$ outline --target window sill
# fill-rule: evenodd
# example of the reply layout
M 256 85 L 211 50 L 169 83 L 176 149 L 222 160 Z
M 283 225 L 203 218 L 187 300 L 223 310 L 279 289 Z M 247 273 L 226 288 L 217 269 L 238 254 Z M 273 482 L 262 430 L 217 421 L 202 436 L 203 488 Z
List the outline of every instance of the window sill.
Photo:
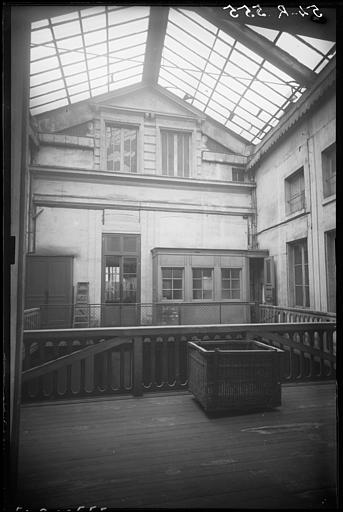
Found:
M 285 214 L 287 222 L 288 221 L 303 215 L 307 213 L 309 213 L 306 209 L 305 207 L 301 209 L 291 213 L 287 213 Z
M 328 204 L 336 201 L 336 194 L 332 194 L 334 195 L 331 195 L 323 199 L 322 204 L 322 206 L 326 206 Z

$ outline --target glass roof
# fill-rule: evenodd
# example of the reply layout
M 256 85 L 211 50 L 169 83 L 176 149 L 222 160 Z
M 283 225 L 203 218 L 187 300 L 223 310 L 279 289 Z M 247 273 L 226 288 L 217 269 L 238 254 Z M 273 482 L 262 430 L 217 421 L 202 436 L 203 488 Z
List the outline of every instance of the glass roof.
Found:
M 253 144 L 258 143 L 279 121 L 288 106 L 298 100 L 305 89 L 290 76 L 202 17 L 194 12 L 175 7 L 169 9 L 168 19 L 157 83 L 188 103 Z M 91 98 L 142 81 L 149 22 L 150 7 L 144 6 L 119 7 L 115 6 L 97 6 L 32 23 L 30 82 L 30 110 L 33 115 Z M 335 43 L 254 26 L 248 26 L 296 59 L 301 55 L 301 62 L 318 74 L 335 54 Z
M 30 109 L 32 115 L 94 97 L 141 81 L 142 76 L 148 29 L 150 7 L 107 7 L 103 6 L 76 11 L 72 13 L 32 23 L 31 43 L 30 90 Z

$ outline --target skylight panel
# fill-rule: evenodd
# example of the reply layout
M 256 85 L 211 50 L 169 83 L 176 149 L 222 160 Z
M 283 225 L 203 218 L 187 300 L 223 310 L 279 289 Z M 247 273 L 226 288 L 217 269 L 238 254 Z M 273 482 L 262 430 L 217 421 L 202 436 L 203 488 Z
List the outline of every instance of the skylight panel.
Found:
M 173 39 L 167 34 L 165 38 L 165 47 L 169 48 L 179 55 L 182 56 L 202 69 L 206 64 L 206 60 L 193 51 L 182 45 L 177 41 Z
M 101 7 L 101 6 L 99 7 L 93 7 L 80 10 L 80 13 L 81 17 L 93 16 L 94 15 L 99 14 L 105 11 L 105 7 Z
M 318 73 L 323 69 L 324 69 L 329 62 L 330 61 L 326 59 L 325 58 L 321 64 L 315 68 L 315 72 Z
M 291 55 L 303 64 L 309 68 L 313 70 L 316 65 L 321 61 L 322 57 L 320 54 L 288 33 L 283 32 L 277 41 L 276 45 Z
M 49 42 L 53 40 L 53 36 L 52 32 L 50 28 L 45 28 L 40 30 L 34 31 L 31 34 L 31 44 L 35 44 L 35 45 L 44 43 Z
M 279 33 L 279 31 L 263 27 L 256 26 L 247 24 L 247 27 L 273 42 L 274 42 Z
M 235 43 L 236 42 L 235 39 L 234 39 L 225 32 L 221 30 L 219 30 L 218 37 L 226 43 L 231 46 L 233 46 Z
M 107 57 L 94 57 L 96 58 L 87 59 L 87 66 L 89 70 L 90 70 L 104 66 L 107 66 Z
M 214 119 L 220 122 L 221 123 L 225 123 L 226 119 L 226 118 L 224 115 L 220 114 L 215 110 L 214 110 L 209 107 L 207 107 L 204 112 Z
M 48 83 L 48 84 L 39 85 L 34 87 L 30 87 L 30 97 L 33 98 L 46 94 L 52 91 L 61 89 L 64 87 L 64 83 L 62 79 Z
M 262 97 L 253 91 L 252 90 L 248 90 L 245 95 L 245 97 L 257 106 L 259 106 L 272 115 L 276 113 L 278 109 L 279 108 L 268 101 L 268 100 Z
M 57 24 L 71 21 L 77 19 L 78 19 L 78 13 L 77 11 L 66 14 L 50 18 L 51 23 L 53 24 Z
M 70 51 L 74 51 L 78 49 L 83 49 L 83 41 L 81 35 L 76 35 L 78 36 L 69 37 L 64 39 L 59 40 L 56 44 L 57 48 L 60 53 L 60 54 L 64 54 L 66 50 Z
M 84 32 L 87 32 L 103 28 L 106 24 L 106 18 L 105 14 L 101 14 L 99 15 L 93 16 L 85 18 L 82 19 L 82 27 Z
M 68 52 L 61 55 L 60 58 L 62 65 L 67 65 L 83 61 L 84 60 L 84 56 L 83 52 L 79 51 L 81 52 Z
M 208 59 L 211 49 L 210 47 L 202 43 L 191 35 L 182 30 L 174 25 L 170 24 L 168 34 L 175 39 L 184 46 L 190 48 L 198 54 L 200 54 L 203 58 Z
M 264 123 L 261 121 L 255 116 L 254 116 L 239 106 L 237 106 L 234 112 L 247 122 L 251 124 L 251 126 L 254 126 L 260 129 L 264 128 Z
M 83 92 L 78 94 L 72 95 L 71 94 L 70 99 L 71 103 L 75 103 L 77 102 L 86 100 L 90 98 L 90 92 L 88 91 Z
M 36 21 L 31 23 L 31 29 L 34 30 L 40 28 L 45 27 L 49 25 L 49 23 L 47 19 L 43 19 L 43 20 Z
M 63 71 L 64 69 L 64 75 L 67 76 L 74 75 L 83 72 L 87 70 L 85 62 L 79 62 L 81 63 L 71 64 L 73 65 L 64 66 Z
M 221 82 L 239 94 L 243 94 L 246 90 L 248 86 L 244 85 L 240 82 L 235 79 L 225 75 L 225 76 L 222 77 Z
M 219 82 L 216 87 L 215 91 L 220 93 L 225 97 L 231 98 L 230 99 L 230 100 L 236 103 L 239 101 L 241 96 L 233 91 L 233 90 L 228 88 L 223 82 Z
M 77 20 L 72 22 L 59 25 L 53 26 L 53 30 L 55 38 L 58 39 L 62 38 L 69 37 L 80 34 L 81 33 L 81 29 L 79 20 Z
M 96 44 L 103 42 L 107 40 L 107 31 L 104 29 L 93 32 L 91 32 L 84 34 L 85 45 L 89 45 Z
M 250 59 L 246 57 L 241 53 L 234 49 L 232 52 L 230 59 L 231 60 L 240 67 L 252 74 L 254 74 L 258 71 L 259 67 L 259 65 Z
M 30 82 L 30 86 L 33 87 L 33 86 L 42 84 L 61 78 L 61 73 L 60 69 L 56 69 L 47 72 L 39 73 L 35 75 L 31 76 Z
M 114 62 L 124 60 L 135 60 L 138 54 L 139 56 L 143 50 L 144 52 L 145 50 L 145 45 L 137 45 L 139 46 L 134 46 L 129 48 L 125 48 L 121 50 L 118 50 L 112 53 L 110 53 L 109 57 L 111 62 Z
M 252 84 L 251 85 L 251 89 L 253 90 L 259 94 L 263 97 L 268 98 L 268 100 L 272 102 L 276 105 L 281 105 L 284 103 L 285 99 L 284 97 L 280 95 L 276 92 L 260 82 L 254 80 Z
M 315 49 L 319 51 L 324 55 L 332 49 L 335 44 L 335 42 L 319 39 L 301 35 L 296 36 L 300 38 L 309 44 Z
M 257 63 L 261 64 L 264 59 L 264 58 L 258 55 L 239 42 L 237 40 L 235 47 L 237 50 L 244 54 L 256 63 Z
M 123 37 L 130 35 L 137 34 L 141 32 L 146 32 L 148 28 L 148 19 L 144 19 L 142 20 L 136 21 L 129 23 L 121 25 L 115 26 L 110 26 L 108 30 L 110 39 Z
M 78 94 L 82 92 L 90 90 L 89 89 L 89 84 L 87 79 L 87 82 L 78 83 L 80 84 L 74 86 L 68 87 L 68 91 L 71 97 L 72 96 Z
M 116 39 L 111 39 L 109 42 L 109 50 L 110 52 L 119 50 L 135 46 L 137 46 L 145 44 L 147 38 L 147 34 L 145 33 L 140 33 L 142 34 L 137 34 L 124 37 Z
M 102 66 L 104 67 L 99 66 L 94 69 L 88 71 L 88 75 L 91 81 L 92 80 L 103 76 L 107 76 L 107 66 Z
M 140 82 L 141 80 L 142 75 L 140 72 L 140 74 L 124 79 L 123 80 L 114 82 L 109 85 L 110 91 L 115 90 L 129 86 Z
M 286 82 L 294 82 L 294 79 L 289 75 L 272 64 L 268 61 L 265 61 L 262 66 L 264 68 L 268 71 L 270 71 L 277 78 Z
M 37 60 L 51 56 L 56 55 L 56 51 L 54 47 L 40 46 L 33 46 L 35 47 L 31 47 L 30 54 L 31 58 L 31 62 L 33 62 Z
M 257 116 L 260 110 L 260 108 L 256 106 L 247 100 L 246 98 L 242 97 L 240 100 L 239 105 L 245 109 L 246 111 L 255 116 Z
M 234 108 L 235 107 L 235 103 L 233 102 L 226 96 L 221 95 L 221 94 L 216 91 L 212 93 L 212 99 L 216 101 L 219 104 L 217 105 L 222 105 L 227 108 L 230 113 Z
M 134 61 L 120 61 L 110 64 L 109 69 L 110 73 L 113 73 L 134 67 L 138 64 L 143 64 L 144 62 L 144 54 L 141 55 L 136 57 Z
M 114 73 L 112 78 L 114 83 L 115 82 L 120 81 L 142 73 L 143 69 L 143 65 L 139 65 L 132 68 L 128 69 L 115 73 Z
M 38 73 L 43 70 L 41 69 L 48 70 L 58 68 L 59 64 L 57 57 L 51 57 L 39 61 L 33 62 L 31 65 L 31 70 L 32 74 L 37 73 Z
M 222 55 L 223 58 L 227 58 L 228 55 L 232 48 L 232 46 L 222 41 L 218 38 L 217 38 L 214 45 L 213 44 L 213 49 L 221 55 Z
M 276 77 L 262 68 L 261 68 L 257 75 L 257 78 L 262 82 L 267 84 L 267 85 L 278 93 L 285 97 L 289 96 L 291 92 L 291 88 L 290 85 L 280 80 Z
M 80 73 L 76 75 L 67 77 L 65 79 L 68 88 L 73 85 L 83 82 L 88 80 L 88 76 L 86 72 L 82 73 Z
M 37 115 L 44 112 L 53 110 L 64 106 L 68 104 L 68 102 L 67 98 L 64 98 L 64 99 L 53 102 L 46 104 L 40 106 L 35 108 L 33 106 L 31 111 L 32 115 Z
M 149 12 L 150 8 L 141 6 L 136 6 L 132 7 L 120 9 L 108 12 L 108 21 L 109 25 L 119 24 L 122 23 L 126 23 L 132 20 L 149 16 Z
M 203 28 L 203 23 L 197 23 L 191 20 L 195 18 L 193 18 L 193 12 L 192 15 L 192 19 L 175 9 L 170 9 L 169 14 L 169 20 L 177 26 L 181 28 L 179 29 L 193 35 L 197 39 L 204 42 L 206 45 L 211 46 L 213 45 L 215 38 L 212 32 Z
M 178 12 L 182 13 L 185 17 L 192 20 L 196 23 L 197 23 L 205 29 L 211 32 L 216 33 L 217 33 L 218 29 L 217 27 L 199 15 L 195 12 L 190 12 L 186 10 L 180 9 L 178 9 Z M 174 9 L 171 9 L 170 12 L 174 11 Z
M 46 103 L 54 101 L 58 99 L 65 98 L 66 96 L 65 90 L 58 90 L 60 91 L 55 91 L 44 95 L 44 97 L 39 97 L 33 98 L 30 100 L 30 104 L 32 107 L 40 105 Z

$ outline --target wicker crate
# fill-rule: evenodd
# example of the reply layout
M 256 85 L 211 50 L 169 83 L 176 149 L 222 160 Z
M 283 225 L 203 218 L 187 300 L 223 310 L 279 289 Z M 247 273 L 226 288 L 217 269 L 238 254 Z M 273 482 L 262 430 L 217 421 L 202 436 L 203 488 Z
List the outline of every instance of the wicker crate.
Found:
M 189 354 L 189 389 L 206 411 L 210 411 L 248 408 L 265 408 L 281 406 L 281 358 L 283 351 L 254 340 L 216 340 L 214 341 L 206 341 L 188 342 Z

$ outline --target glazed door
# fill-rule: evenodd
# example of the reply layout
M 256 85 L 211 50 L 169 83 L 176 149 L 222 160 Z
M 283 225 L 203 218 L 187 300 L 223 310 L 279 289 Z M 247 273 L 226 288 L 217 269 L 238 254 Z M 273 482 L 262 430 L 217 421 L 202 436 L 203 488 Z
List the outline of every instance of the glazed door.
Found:
M 139 237 L 134 235 L 104 235 L 103 246 L 103 275 L 102 298 L 102 326 L 126 326 L 139 324 L 140 320 L 139 289 Z
M 72 268 L 73 258 L 70 256 L 28 256 L 27 261 L 25 299 L 25 309 L 37 307 L 41 308 L 41 328 L 67 328 L 71 326 L 72 304 Z

